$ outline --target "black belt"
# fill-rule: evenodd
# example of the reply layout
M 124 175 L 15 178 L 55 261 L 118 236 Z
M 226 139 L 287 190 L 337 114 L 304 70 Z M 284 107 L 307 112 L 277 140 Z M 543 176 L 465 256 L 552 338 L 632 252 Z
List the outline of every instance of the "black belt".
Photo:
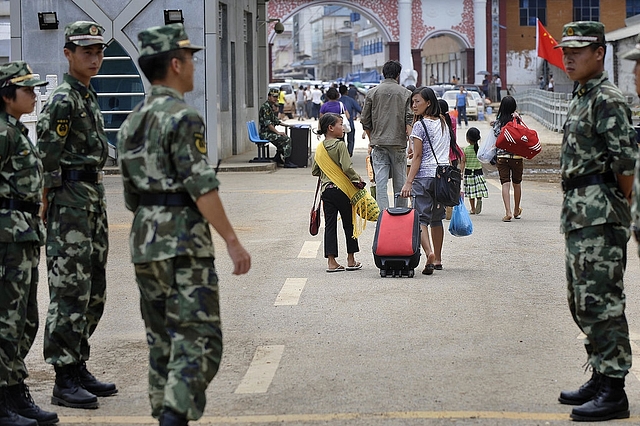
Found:
M 611 183 L 616 183 L 616 179 L 614 173 L 610 171 L 600 174 L 596 174 L 581 176 L 569 179 L 564 179 L 562 182 L 562 188 L 564 192 L 574 189 L 581 188 L 589 186 L 598 184 Z
M 20 200 L 4 198 L 0 198 L 0 208 L 5 209 L 22 211 L 34 215 L 38 215 L 40 211 L 41 204 L 24 201 Z
M 196 204 L 187 192 L 179 192 L 177 193 L 144 193 L 139 195 L 139 205 L 144 206 L 187 206 L 197 208 Z
M 483 175 L 483 170 L 481 169 L 467 169 L 465 168 L 464 174 L 465 176 L 474 175 L 478 176 L 479 175 Z
M 77 181 L 81 181 L 90 183 L 97 184 L 101 183 L 103 179 L 103 172 L 93 172 L 77 170 L 62 170 L 62 177 L 64 180 Z

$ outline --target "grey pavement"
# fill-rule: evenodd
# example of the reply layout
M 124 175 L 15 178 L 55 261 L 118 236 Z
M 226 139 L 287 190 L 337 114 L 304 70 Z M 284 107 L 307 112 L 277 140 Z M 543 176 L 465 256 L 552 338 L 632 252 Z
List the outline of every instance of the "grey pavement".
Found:
M 316 180 L 307 169 L 271 169 L 220 173 L 222 200 L 241 241 L 252 254 L 253 266 L 248 275 L 235 277 L 223 241 L 215 235 L 225 350 L 219 372 L 207 392 L 208 403 L 203 419 L 192 424 L 231 425 L 552 425 L 569 424 L 570 407 L 560 405 L 556 399 L 561 389 L 575 388 L 588 379 L 583 367 L 586 359 L 580 335 L 567 309 L 563 256 L 563 237 L 559 231 L 561 193 L 558 181 L 523 181 L 523 219 L 502 223 L 503 210 L 498 181 L 489 176 L 489 196 L 480 215 L 472 216 L 474 231 L 470 237 L 456 238 L 446 232 L 443 253 L 444 270 L 427 277 L 418 273 L 414 278 L 381 278 L 370 253 L 376 224 L 370 222 L 359 240 L 362 270 L 326 274 L 322 244 L 324 227 L 316 237 L 308 235 L 308 221 Z M 108 297 L 105 315 L 93 337 L 89 368 L 99 379 L 115 381 L 120 391 L 115 397 L 101 398 L 99 410 L 79 410 L 49 405 L 54 374 L 42 357 L 42 334 L 48 297 L 44 256 L 41 262 L 39 294 L 41 328 L 27 362 L 32 376 L 28 380 L 34 399 L 44 408 L 58 411 L 62 425 L 151 425 L 146 382 L 147 346 L 138 303 L 138 294 L 128 250 L 128 233 L 132 216 L 123 206 L 121 178 L 117 175 L 106 176 L 111 245 L 107 272 Z M 636 241 L 630 241 L 627 276 L 627 313 L 635 351 L 640 340 L 640 289 L 635 285 L 640 275 Z M 618 423 L 640 424 L 640 385 L 635 369 L 626 382 L 633 418 Z M 365 175 L 366 143 L 360 140 L 353 158 L 356 171 Z M 560 135 L 540 129 L 530 118 L 526 123 L 539 130 L 544 143 L 558 143 Z M 344 236 L 339 229 L 340 262 L 346 262 Z M 475 123 L 485 135 L 488 123 Z M 226 164 L 242 163 L 238 157 Z

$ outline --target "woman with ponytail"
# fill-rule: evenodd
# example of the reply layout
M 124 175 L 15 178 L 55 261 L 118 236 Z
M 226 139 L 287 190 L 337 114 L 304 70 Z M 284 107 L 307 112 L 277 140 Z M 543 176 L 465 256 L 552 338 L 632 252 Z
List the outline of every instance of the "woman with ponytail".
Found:
M 434 91 L 428 87 L 423 87 L 415 90 L 412 95 L 412 106 L 415 117 L 411 137 L 414 152 L 407 180 L 400 193 L 404 197 L 415 196 L 415 208 L 418 212 L 421 230 L 421 244 L 427 257 L 427 261 L 422 274 L 431 275 L 435 269 L 442 269 L 442 262 L 441 255 L 444 236 L 443 220 L 445 216 L 445 210 L 443 205 L 435 201 L 435 177 L 438 164 L 449 164 L 449 155 L 451 135 L 451 131 L 442 114 Z

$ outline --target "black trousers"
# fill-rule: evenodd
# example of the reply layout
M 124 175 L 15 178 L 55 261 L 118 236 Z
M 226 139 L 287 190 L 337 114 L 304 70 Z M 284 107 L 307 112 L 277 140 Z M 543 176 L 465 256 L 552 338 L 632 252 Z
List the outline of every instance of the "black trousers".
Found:
M 342 224 L 346 239 L 347 253 L 354 253 L 359 252 L 358 240 L 353 237 L 353 229 L 352 206 L 348 197 L 339 188 L 326 188 L 322 194 L 323 208 L 325 221 L 324 242 L 324 248 L 325 258 L 331 255 L 338 258 L 338 248 L 337 229 L 338 213 L 340 213 Z

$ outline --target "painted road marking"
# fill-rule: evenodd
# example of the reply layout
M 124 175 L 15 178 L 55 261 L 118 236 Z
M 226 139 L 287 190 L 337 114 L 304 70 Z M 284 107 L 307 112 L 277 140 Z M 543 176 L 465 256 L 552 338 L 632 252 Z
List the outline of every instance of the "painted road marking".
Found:
M 274 377 L 284 350 L 284 345 L 268 345 L 257 347 L 252 362 L 243 379 L 234 392 L 237 394 L 262 393 L 266 393 L 270 384 Z
M 308 258 L 313 259 L 317 258 L 317 254 L 321 243 L 320 241 L 305 241 L 301 250 L 299 253 L 298 258 Z
M 235 416 L 205 416 L 193 423 L 198 425 L 217 424 L 243 424 L 282 423 L 299 424 L 309 422 L 360 420 L 418 419 L 473 420 L 478 421 L 484 420 L 543 421 L 570 421 L 569 413 L 502 412 L 487 411 L 401 411 L 399 412 L 362 413 L 291 414 L 259 415 Z M 60 424 L 82 424 L 89 425 L 94 424 L 145 425 L 157 425 L 157 421 L 149 416 L 95 416 L 60 416 Z M 616 423 L 640 423 L 640 416 L 633 416 L 627 419 L 616 420 Z
M 281 290 L 278 295 L 274 304 L 275 306 L 288 305 L 297 305 L 302 292 L 308 278 L 287 278 Z

